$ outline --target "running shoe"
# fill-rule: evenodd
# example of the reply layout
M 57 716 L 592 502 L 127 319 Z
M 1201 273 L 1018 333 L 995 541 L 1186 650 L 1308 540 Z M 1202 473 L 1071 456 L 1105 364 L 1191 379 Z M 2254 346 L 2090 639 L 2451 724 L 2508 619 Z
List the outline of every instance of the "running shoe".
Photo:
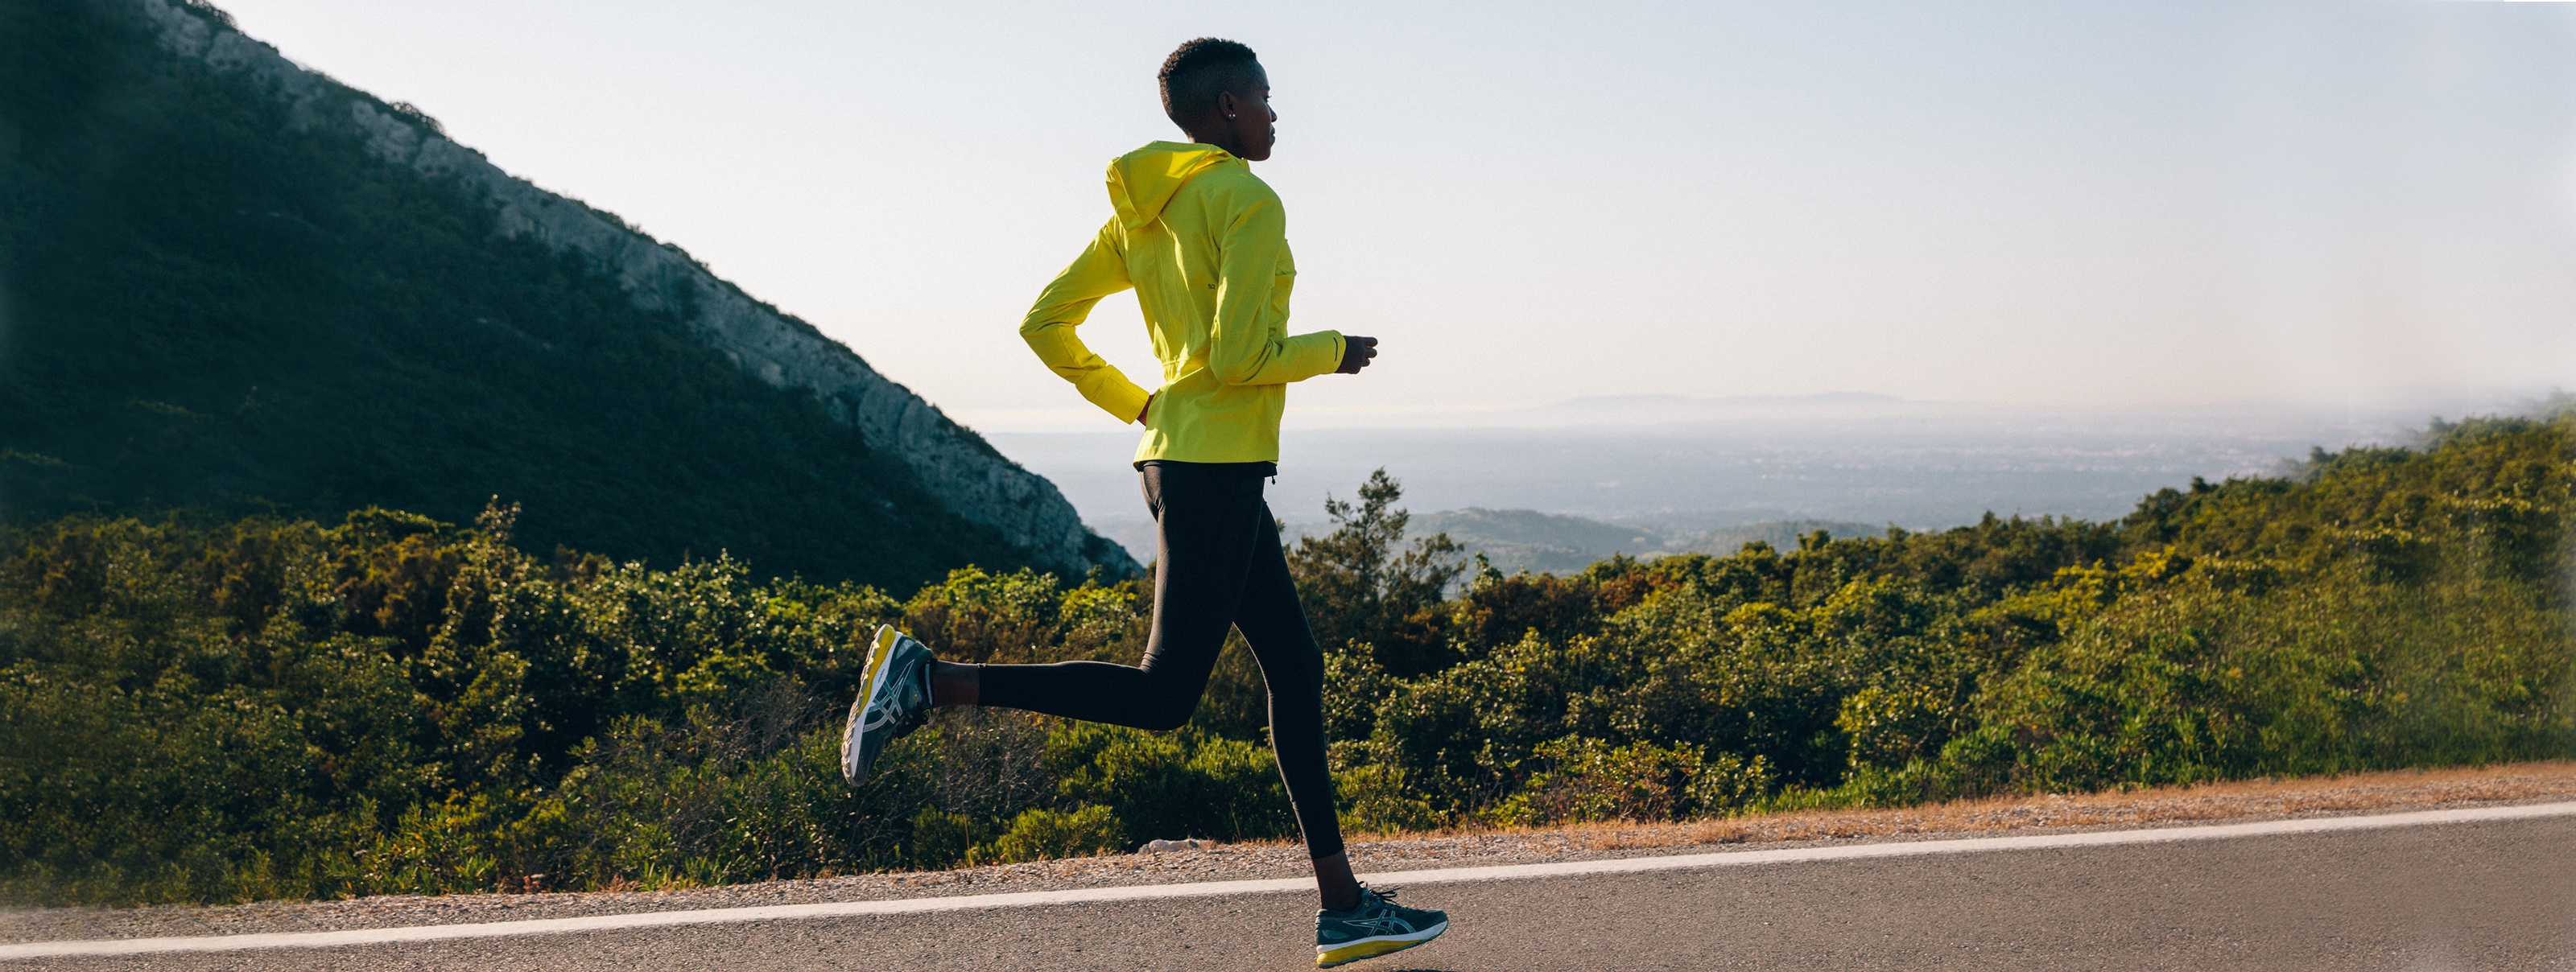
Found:
M 875 634 L 859 691 L 848 714 L 841 756 L 845 778 L 854 787 L 865 780 L 875 759 L 887 744 L 924 725 L 931 707 L 930 676 L 934 659 L 925 645 L 889 626 L 881 626 Z
M 1366 958 L 1389 954 L 1426 943 L 1444 932 L 1449 924 L 1444 911 L 1404 908 L 1394 903 L 1394 890 L 1382 892 L 1362 886 L 1360 904 L 1348 911 L 1319 911 L 1317 919 L 1317 967 L 1327 968 Z

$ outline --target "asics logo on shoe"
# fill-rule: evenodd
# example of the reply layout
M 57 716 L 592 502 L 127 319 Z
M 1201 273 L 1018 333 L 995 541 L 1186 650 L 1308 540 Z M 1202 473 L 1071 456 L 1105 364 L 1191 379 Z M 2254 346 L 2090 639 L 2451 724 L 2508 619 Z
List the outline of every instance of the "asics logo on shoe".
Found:
M 1416 930 L 1414 926 L 1398 917 L 1390 914 L 1370 918 L 1347 920 L 1344 924 L 1368 929 L 1380 933 L 1410 933 Z

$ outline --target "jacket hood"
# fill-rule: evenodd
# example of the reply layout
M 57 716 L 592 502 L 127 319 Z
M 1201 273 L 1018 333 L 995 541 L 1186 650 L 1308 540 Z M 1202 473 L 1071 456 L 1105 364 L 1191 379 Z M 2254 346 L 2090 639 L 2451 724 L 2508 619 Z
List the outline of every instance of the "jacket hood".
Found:
M 1155 220 L 1182 186 L 1198 174 L 1225 164 L 1244 165 L 1241 161 L 1223 149 L 1204 144 L 1157 141 L 1119 157 L 1108 166 L 1107 187 L 1122 229 L 1133 230 Z

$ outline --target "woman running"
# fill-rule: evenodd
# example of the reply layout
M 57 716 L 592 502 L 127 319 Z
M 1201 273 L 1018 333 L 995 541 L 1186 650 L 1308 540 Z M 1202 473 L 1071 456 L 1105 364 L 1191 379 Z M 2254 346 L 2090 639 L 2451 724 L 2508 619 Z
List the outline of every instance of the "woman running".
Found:
M 1291 336 L 1285 330 L 1294 272 L 1280 199 L 1247 164 L 1268 159 L 1276 138 L 1266 73 L 1250 48 L 1231 41 L 1201 37 L 1171 53 L 1159 73 L 1164 110 L 1192 143 L 1153 142 L 1112 162 L 1106 177 L 1115 215 L 1041 295 L 1019 331 L 1043 362 L 1111 416 L 1146 427 L 1134 461 L 1159 535 L 1152 628 L 1142 664 L 971 665 L 936 661 L 925 645 L 890 628 L 879 630 L 846 731 L 842 764 L 855 786 L 886 743 L 920 726 L 933 706 L 997 706 L 1158 731 L 1180 728 L 1194 711 L 1230 628 L 1241 630 L 1265 675 L 1273 749 L 1318 880 L 1317 966 L 1328 967 L 1423 944 L 1447 929 L 1444 912 L 1406 908 L 1355 881 L 1340 836 L 1322 732 L 1322 657 L 1296 594 L 1262 484 L 1275 473 L 1286 384 L 1329 373 L 1358 374 L 1375 355 L 1376 339 L 1327 331 Z M 1148 393 L 1086 347 L 1075 332 L 1098 299 L 1133 287 L 1164 371 L 1161 389 Z

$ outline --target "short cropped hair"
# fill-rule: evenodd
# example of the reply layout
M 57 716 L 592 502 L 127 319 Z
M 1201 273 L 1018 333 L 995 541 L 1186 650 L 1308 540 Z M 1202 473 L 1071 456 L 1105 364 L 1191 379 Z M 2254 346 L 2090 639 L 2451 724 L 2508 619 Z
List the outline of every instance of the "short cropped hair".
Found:
M 1186 124 L 1208 109 L 1222 91 L 1248 95 L 1258 68 L 1257 54 L 1247 46 L 1231 40 L 1204 37 L 1184 42 L 1170 54 L 1158 74 L 1165 114 L 1177 124 Z

